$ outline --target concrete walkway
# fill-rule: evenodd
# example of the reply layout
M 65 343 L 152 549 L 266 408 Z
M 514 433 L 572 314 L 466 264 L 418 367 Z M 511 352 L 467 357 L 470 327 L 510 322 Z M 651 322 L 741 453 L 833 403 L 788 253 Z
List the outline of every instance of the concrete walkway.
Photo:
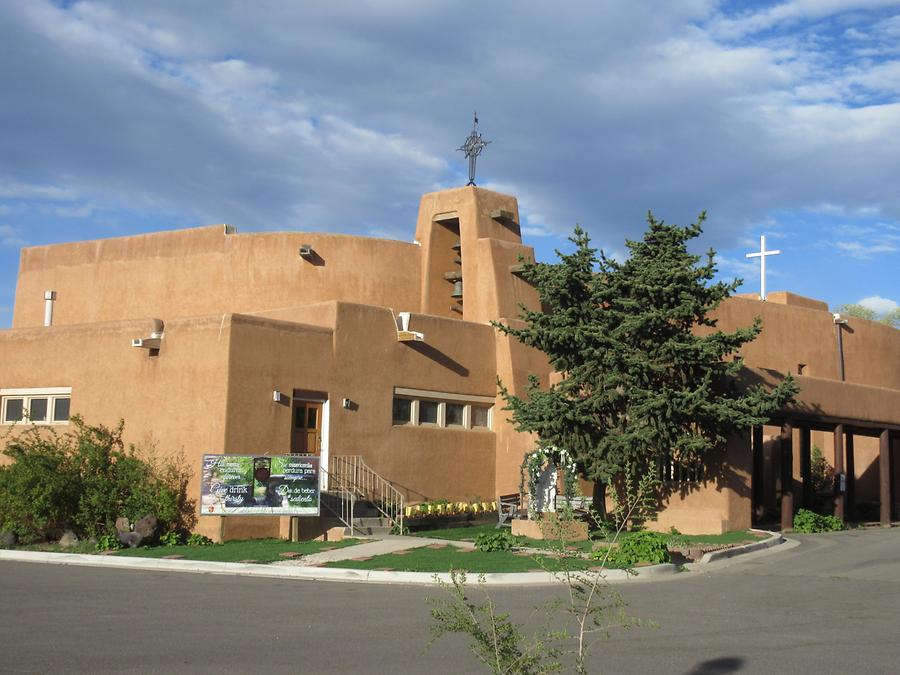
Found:
M 394 535 L 386 535 L 384 538 L 369 540 L 359 544 L 335 549 L 278 562 L 271 564 L 282 566 L 301 566 L 318 565 L 330 562 L 382 555 L 433 545 L 449 545 L 470 550 L 475 548 L 473 542 Z

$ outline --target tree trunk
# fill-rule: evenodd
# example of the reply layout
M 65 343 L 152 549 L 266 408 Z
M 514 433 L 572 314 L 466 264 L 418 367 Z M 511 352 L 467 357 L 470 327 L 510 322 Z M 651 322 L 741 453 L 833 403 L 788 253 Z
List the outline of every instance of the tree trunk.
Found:
M 606 497 L 607 487 L 606 483 L 600 480 L 595 480 L 593 484 L 592 498 L 593 500 L 593 507 L 597 515 L 600 520 L 606 520 L 608 515 L 606 509 Z

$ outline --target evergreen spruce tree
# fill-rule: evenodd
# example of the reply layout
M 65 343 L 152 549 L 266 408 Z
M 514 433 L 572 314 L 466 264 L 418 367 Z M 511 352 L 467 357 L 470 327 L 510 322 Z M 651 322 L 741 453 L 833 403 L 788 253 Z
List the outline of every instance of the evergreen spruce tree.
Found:
M 711 282 L 716 271 L 711 249 L 702 265 L 701 258 L 688 252 L 687 243 L 702 233 L 703 213 L 696 224 L 684 227 L 664 224 L 648 214 L 648 229 L 641 241 L 626 241 L 631 254 L 627 262 L 616 262 L 591 248 L 588 235 L 577 226 L 571 239 L 576 248 L 572 254 L 558 254 L 560 263 L 526 263 L 522 275 L 538 289 L 543 311 L 522 310 L 523 328 L 497 324 L 498 329 L 545 353 L 562 380 L 545 390 L 532 375 L 524 397 L 513 396 L 500 384 L 517 429 L 536 433 L 543 444 L 569 449 L 586 479 L 595 481 L 594 504 L 604 514 L 605 486 L 629 469 L 639 469 L 669 456 L 685 463 L 702 461 L 707 452 L 723 446 L 728 436 L 766 421 L 799 391 L 790 376 L 771 392 L 758 387 L 739 390 L 733 381 L 743 365 L 738 349 L 758 336 L 762 328 L 760 320 L 729 333 L 718 330 L 710 313 L 742 283 Z

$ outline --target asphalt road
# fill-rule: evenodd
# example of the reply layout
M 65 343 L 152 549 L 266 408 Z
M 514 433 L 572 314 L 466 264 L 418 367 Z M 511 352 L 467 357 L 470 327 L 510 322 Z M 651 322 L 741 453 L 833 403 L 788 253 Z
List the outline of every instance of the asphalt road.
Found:
M 421 588 L 153 572 L 2 562 L 0 571 L 0 672 L 269 673 L 482 673 L 462 637 L 443 638 L 427 650 L 429 617 L 425 598 L 440 592 Z M 749 556 L 708 572 L 689 572 L 667 580 L 618 585 L 632 616 L 657 622 L 658 628 L 632 628 L 595 645 L 591 672 L 708 674 L 723 673 L 900 673 L 900 529 L 858 531 L 798 537 L 801 546 L 760 556 Z M 498 606 L 527 621 L 532 607 L 557 593 L 550 589 L 499 589 L 490 591 Z

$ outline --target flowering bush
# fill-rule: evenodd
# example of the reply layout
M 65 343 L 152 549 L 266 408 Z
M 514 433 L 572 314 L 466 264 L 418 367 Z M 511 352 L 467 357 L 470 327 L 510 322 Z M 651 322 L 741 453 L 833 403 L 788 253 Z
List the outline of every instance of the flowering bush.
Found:
M 419 519 L 433 517 L 467 515 L 478 515 L 486 513 L 496 512 L 497 508 L 496 502 L 476 501 L 467 502 L 463 501 L 457 502 L 452 502 L 446 500 L 428 501 L 417 505 L 407 506 L 405 510 L 405 519 Z

